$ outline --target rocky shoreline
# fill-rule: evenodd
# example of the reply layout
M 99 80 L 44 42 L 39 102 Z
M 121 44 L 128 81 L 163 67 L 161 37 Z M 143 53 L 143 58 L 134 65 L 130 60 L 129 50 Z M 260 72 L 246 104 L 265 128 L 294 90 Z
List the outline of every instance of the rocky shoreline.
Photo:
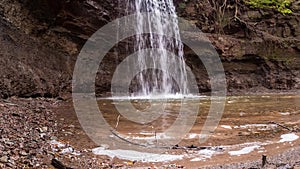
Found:
M 121 161 L 117 159 L 111 159 L 105 156 L 98 156 L 93 154 L 91 149 L 97 146 L 88 139 L 83 142 L 74 144 L 73 140 L 73 145 L 67 141 L 80 138 L 78 137 L 86 137 L 80 126 L 75 116 L 70 114 L 70 110 L 72 105 L 70 101 L 64 101 L 56 99 L 36 98 L 20 98 L 12 97 L 4 100 L 0 100 L 0 131 L 1 135 L 0 140 L 0 168 L 56 168 L 53 165 L 53 159 L 55 159 L 67 167 L 76 169 L 85 168 L 133 168 L 137 167 L 134 163 Z M 281 154 L 275 154 L 271 157 L 267 157 L 267 162 L 264 168 L 296 169 L 300 168 L 300 147 L 296 146 Z M 225 164 L 227 165 L 199 167 L 200 168 L 210 168 L 214 169 L 221 168 L 244 168 L 248 169 L 261 168 L 262 160 L 246 161 L 241 163 Z M 143 165 L 147 168 L 176 168 L 185 166 L 177 166 L 171 162 L 168 164 L 152 164 L 151 166 Z M 137 166 L 143 166 L 140 162 Z M 67 116 L 69 119 L 62 119 Z
M 61 104 L 62 100 L 42 98 L 26 98 L 28 99 L 12 97 L 4 100 L 0 100 L 0 114 L 1 112 L 0 121 L 0 168 L 35 168 L 39 169 L 44 168 L 55 168 L 53 165 L 53 159 L 59 160 L 63 163 L 78 169 L 83 168 L 104 168 L 109 166 L 109 162 L 107 158 L 103 157 L 96 157 L 91 154 L 91 150 L 84 150 L 76 151 L 73 147 L 63 140 L 61 135 L 65 134 L 64 130 L 58 127 L 64 125 L 57 120 L 55 109 Z
M 51 149 L 49 142 L 57 130 L 53 112 L 50 108 L 51 105 L 55 105 L 56 103 L 55 99 L 46 99 L 42 98 L 32 99 L 25 99 L 13 97 L 5 100 L 0 100 L 0 136 L 0 168 L 48 168 L 49 160 L 54 155 Z

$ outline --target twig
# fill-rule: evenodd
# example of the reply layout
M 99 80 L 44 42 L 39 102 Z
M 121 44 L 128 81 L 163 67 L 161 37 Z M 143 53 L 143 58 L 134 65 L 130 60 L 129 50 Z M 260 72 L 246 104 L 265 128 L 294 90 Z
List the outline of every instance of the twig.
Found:
M 171 149 L 171 147 L 167 146 L 157 146 L 149 144 L 142 144 L 134 142 L 131 141 L 125 138 L 120 136 L 117 132 L 118 131 L 111 130 L 112 134 L 118 138 L 124 141 L 133 145 L 137 145 L 143 147 L 147 147 L 158 148 L 162 148 Z
M 180 146 L 176 145 L 171 148 L 173 149 L 177 149 L 192 150 L 202 150 L 207 149 L 219 151 L 217 150 L 223 150 L 223 148 L 221 147 L 215 147 L 215 150 L 213 147 L 209 146 L 197 146 L 193 145 L 187 146 Z
M 290 131 L 290 132 L 294 132 L 294 130 L 289 128 L 289 127 L 286 126 L 282 124 L 272 121 L 269 122 L 269 123 L 278 125 L 279 126 Z
M 116 130 L 119 124 L 120 116 L 119 114 L 117 118 L 117 122 L 115 128 Z
M 158 141 L 156 135 L 156 129 L 155 132 L 155 139 L 157 145 L 158 143 Z

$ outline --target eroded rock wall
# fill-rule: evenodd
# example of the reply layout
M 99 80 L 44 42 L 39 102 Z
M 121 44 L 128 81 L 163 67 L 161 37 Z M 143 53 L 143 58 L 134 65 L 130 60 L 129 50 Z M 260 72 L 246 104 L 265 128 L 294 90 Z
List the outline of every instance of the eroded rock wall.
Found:
M 73 67 L 76 61 L 76 57 L 85 41 L 97 30 L 110 21 L 123 15 L 126 4 L 120 0 L 27 0 L 23 1 L 17 0 L 0 0 L 0 19 L 1 65 L 1 97 L 15 96 L 57 96 L 65 92 L 70 92 L 70 88 Z M 296 90 L 300 88 L 300 17 L 300 4 L 296 0 L 292 5 L 293 15 L 283 15 L 273 10 L 259 9 L 250 9 L 246 4 L 238 4 L 237 9 L 233 1 L 229 1 L 224 12 L 218 14 L 219 10 L 209 1 L 192 0 L 186 1 L 176 0 L 178 15 L 196 24 L 209 38 L 219 53 L 226 72 L 228 88 L 232 93 L 238 91 L 243 92 L 259 90 L 263 91 L 271 89 L 278 90 Z M 109 54 L 110 59 L 106 62 L 105 69 L 101 70 L 96 80 L 96 88 L 99 95 L 110 91 L 110 81 L 116 64 L 122 61 L 125 56 L 119 57 Z M 208 77 L 203 66 L 193 53 L 187 49 L 185 55 L 188 64 L 194 71 L 201 92 L 209 92 L 210 88 Z

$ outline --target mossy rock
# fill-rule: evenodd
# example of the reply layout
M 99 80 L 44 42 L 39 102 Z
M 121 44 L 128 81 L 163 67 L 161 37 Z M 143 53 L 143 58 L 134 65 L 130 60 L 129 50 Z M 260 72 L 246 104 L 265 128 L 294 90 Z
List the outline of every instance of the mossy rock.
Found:
M 260 12 L 258 11 L 249 11 L 248 10 L 247 15 L 250 19 L 258 20 L 262 18 L 262 16 Z

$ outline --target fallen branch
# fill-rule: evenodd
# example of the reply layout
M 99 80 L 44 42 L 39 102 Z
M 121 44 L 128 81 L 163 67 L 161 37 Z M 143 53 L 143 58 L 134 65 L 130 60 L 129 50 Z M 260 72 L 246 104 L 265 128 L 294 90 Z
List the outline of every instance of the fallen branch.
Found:
M 290 128 L 282 124 L 272 121 L 271 121 L 268 123 L 275 124 L 278 126 L 288 130 L 291 132 L 297 132 L 293 129 L 290 129 Z
M 187 146 L 180 146 L 176 145 L 171 148 L 173 149 L 177 149 L 192 150 L 205 150 L 203 149 L 218 151 L 223 150 L 223 149 L 222 147 L 218 147 L 204 146 L 197 146 L 193 145 Z
M 153 144 L 145 144 L 137 143 L 127 139 L 127 138 L 121 136 L 117 131 L 111 130 L 112 134 L 123 141 L 124 141 L 130 144 L 139 146 L 143 147 L 152 148 L 156 148 L 171 149 L 175 149 L 192 150 L 198 150 L 209 149 L 219 151 L 224 149 L 221 147 L 202 146 L 197 146 L 193 145 L 187 146 L 181 146 L 177 145 L 173 146 L 160 146 Z M 157 143 L 157 140 L 156 141 Z
M 119 136 L 121 135 L 116 132 L 118 131 L 111 130 L 112 134 L 118 138 L 124 141 L 133 145 L 135 145 L 143 147 L 159 148 L 171 149 L 171 147 L 167 146 L 158 146 L 150 144 L 143 144 L 134 142 L 127 139 L 121 136 Z

